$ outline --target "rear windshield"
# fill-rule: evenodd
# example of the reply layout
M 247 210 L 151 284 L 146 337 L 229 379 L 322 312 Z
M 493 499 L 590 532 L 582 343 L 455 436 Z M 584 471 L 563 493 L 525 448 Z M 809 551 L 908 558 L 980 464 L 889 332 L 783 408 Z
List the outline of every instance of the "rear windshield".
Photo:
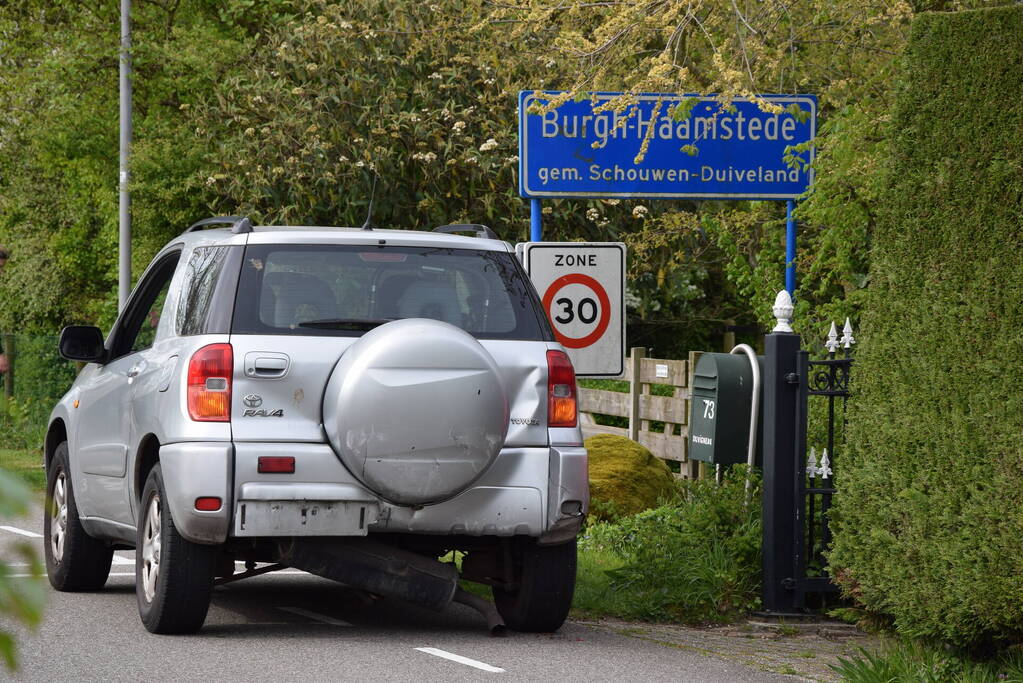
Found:
M 535 293 L 512 255 L 505 252 L 444 248 L 317 245 L 248 245 L 245 252 L 232 323 L 232 333 L 360 336 L 366 331 L 391 320 L 407 318 L 430 318 L 450 323 L 481 339 L 549 340 L 550 335 Z

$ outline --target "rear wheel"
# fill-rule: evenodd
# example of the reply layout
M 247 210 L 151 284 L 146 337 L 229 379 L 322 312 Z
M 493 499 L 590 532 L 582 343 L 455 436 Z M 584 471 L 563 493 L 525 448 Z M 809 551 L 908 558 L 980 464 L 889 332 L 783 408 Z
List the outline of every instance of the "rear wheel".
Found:
M 88 535 L 81 524 L 70 474 L 67 442 L 63 442 L 57 446 L 47 472 L 47 497 L 44 530 L 45 563 L 50 583 L 56 590 L 68 592 L 98 590 L 104 586 L 110 571 L 113 551 L 108 545 Z
M 203 624 L 211 601 L 214 574 L 219 548 L 192 543 L 179 534 L 174 524 L 169 507 L 165 504 L 166 492 L 159 463 L 150 473 L 143 490 L 140 508 L 142 512 L 137 534 L 136 559 L 136 592 L 141 620 L 148 631 L 161 634 L 192 633 L 199 630 Z
M 567 543 L 553 546 L 540 546 L 532 538 L 515 548 L 514 559 L 519 578 L 518 589 L 510 591 L 494 587 L 493 594 L 497 609 L 509 628 L 519 631 L 532 632 L 551 632 L 556 630 L 564 623 L 572 603 L 576 578 L 577 550 L 575 539 Z

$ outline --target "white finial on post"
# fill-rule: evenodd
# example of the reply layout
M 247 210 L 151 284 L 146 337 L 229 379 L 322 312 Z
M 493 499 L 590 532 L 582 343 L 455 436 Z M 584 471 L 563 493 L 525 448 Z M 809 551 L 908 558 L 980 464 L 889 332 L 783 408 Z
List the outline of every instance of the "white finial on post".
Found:
M 791 297 L 787 290 L 781 290 L 777 294 L 773 308 L 773 313 L 778 322 L 771 332 L 793 333 L 791 326 L 792 317 L 794 309 Z
M 829 333 L 828 334 L 828 339 L 824 344 L 829 353 L 835 353 L 840 346 L 836 324 L 832 321 Z
M 852 334 L 852 329 L 850 320 L 847 316 L 843 330 L 843 335 L 840 341 L 845 349 L 849 349 L 856 341 Z

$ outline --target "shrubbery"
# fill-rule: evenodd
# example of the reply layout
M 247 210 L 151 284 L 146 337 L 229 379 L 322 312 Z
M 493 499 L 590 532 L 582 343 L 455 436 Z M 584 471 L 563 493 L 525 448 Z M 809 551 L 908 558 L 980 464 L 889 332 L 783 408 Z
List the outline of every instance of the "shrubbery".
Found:
M 868 304 L 863 320 L 850 420 L 850 451 L 842 463 L 841 488 L 834 511 L 835 546 L 830 560 L 844 589 L 870 610 L 892 616 L 899 633 L 971 646 L 990 639 L 1019 637 L 1023 628 L 1023 395 L 1020 391 L 1018 364 L 1023 322 L 1023 5 L 978 11 L 923 15 L 916 20 L 893 120 L 894 139 L 888 178 L 874 241 Z
M 674 479 L 667 465 L 643 446 L 623 436 L 600 434 L 586 439 L 585 444 L 589 454 L 589 473 L 591 497 L 590 512 L 591 519 L 613 519 L 623 515 L 635 514 L 656 506 L 665 499 L 672 498 L 675 492 Z
M 60 358 L 57 348 L 57 336 L 43 335 L 15 335 L 15 353 L 12 357 L 14 372 L 14 398 L 7 399 L 0 395 L 0 440 L 4 448 L 38 448 L 42 445 L 49 415 L 57 401 L 68 389 L 76 376 L 75 364 Z
M 606 591 L 627 596 L 614 610 L 619 616 L 695 623 L 728 620 L 759 605 L 761 558 L 761 534 L 759 482 L 749 505 L 745 504 L 745 467 L 732 467 L 720 486 L 712 480 L 679 481 L 676 499 L 659 507 L 610 522 L 597 522 L 589 525 L 581 545 L 581 564 L 586 567 L 586 556 L 593 553 L 611 555 L 621 564 L 607 572 L 610 580 Z M 576 606 L 587 607 L 584 591 Z

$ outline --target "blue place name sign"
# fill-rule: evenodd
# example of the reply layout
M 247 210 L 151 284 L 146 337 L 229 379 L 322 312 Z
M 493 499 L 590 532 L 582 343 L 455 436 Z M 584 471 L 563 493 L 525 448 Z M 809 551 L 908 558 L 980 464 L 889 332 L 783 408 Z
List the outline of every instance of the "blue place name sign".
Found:
M 782 113 L 765 112 L 755 101 L 736 97 L 726 108 L 714 97 L 643 94 L 621 112 L 593 110 L 621 93 L 590 93 L 582 101 L 569 101 L 544 114 L 528 112 L 533 103 L 545 104 L 559 92 L 521 91 L 519 101 L 519 192 L 526 198 L 569 197 L 623 197 L 733 199 L 793 199 L 804 193 L 813 181 L 813 149 L 795 154 L 801 161 L 794 167 L 785 162 L 786 149 L 812 140 L 816 134 L 816 96 L 763 96 L 764 100 L 784 108 Z M 645 157 L 637 164 L 635 159 L 648 133 L 651 137 Z M 687 115 L 678 115 L 674 108 L 684 102 L 691 107 Z M 804 113 L 797 116 L 791 112 L 795 106 Z

